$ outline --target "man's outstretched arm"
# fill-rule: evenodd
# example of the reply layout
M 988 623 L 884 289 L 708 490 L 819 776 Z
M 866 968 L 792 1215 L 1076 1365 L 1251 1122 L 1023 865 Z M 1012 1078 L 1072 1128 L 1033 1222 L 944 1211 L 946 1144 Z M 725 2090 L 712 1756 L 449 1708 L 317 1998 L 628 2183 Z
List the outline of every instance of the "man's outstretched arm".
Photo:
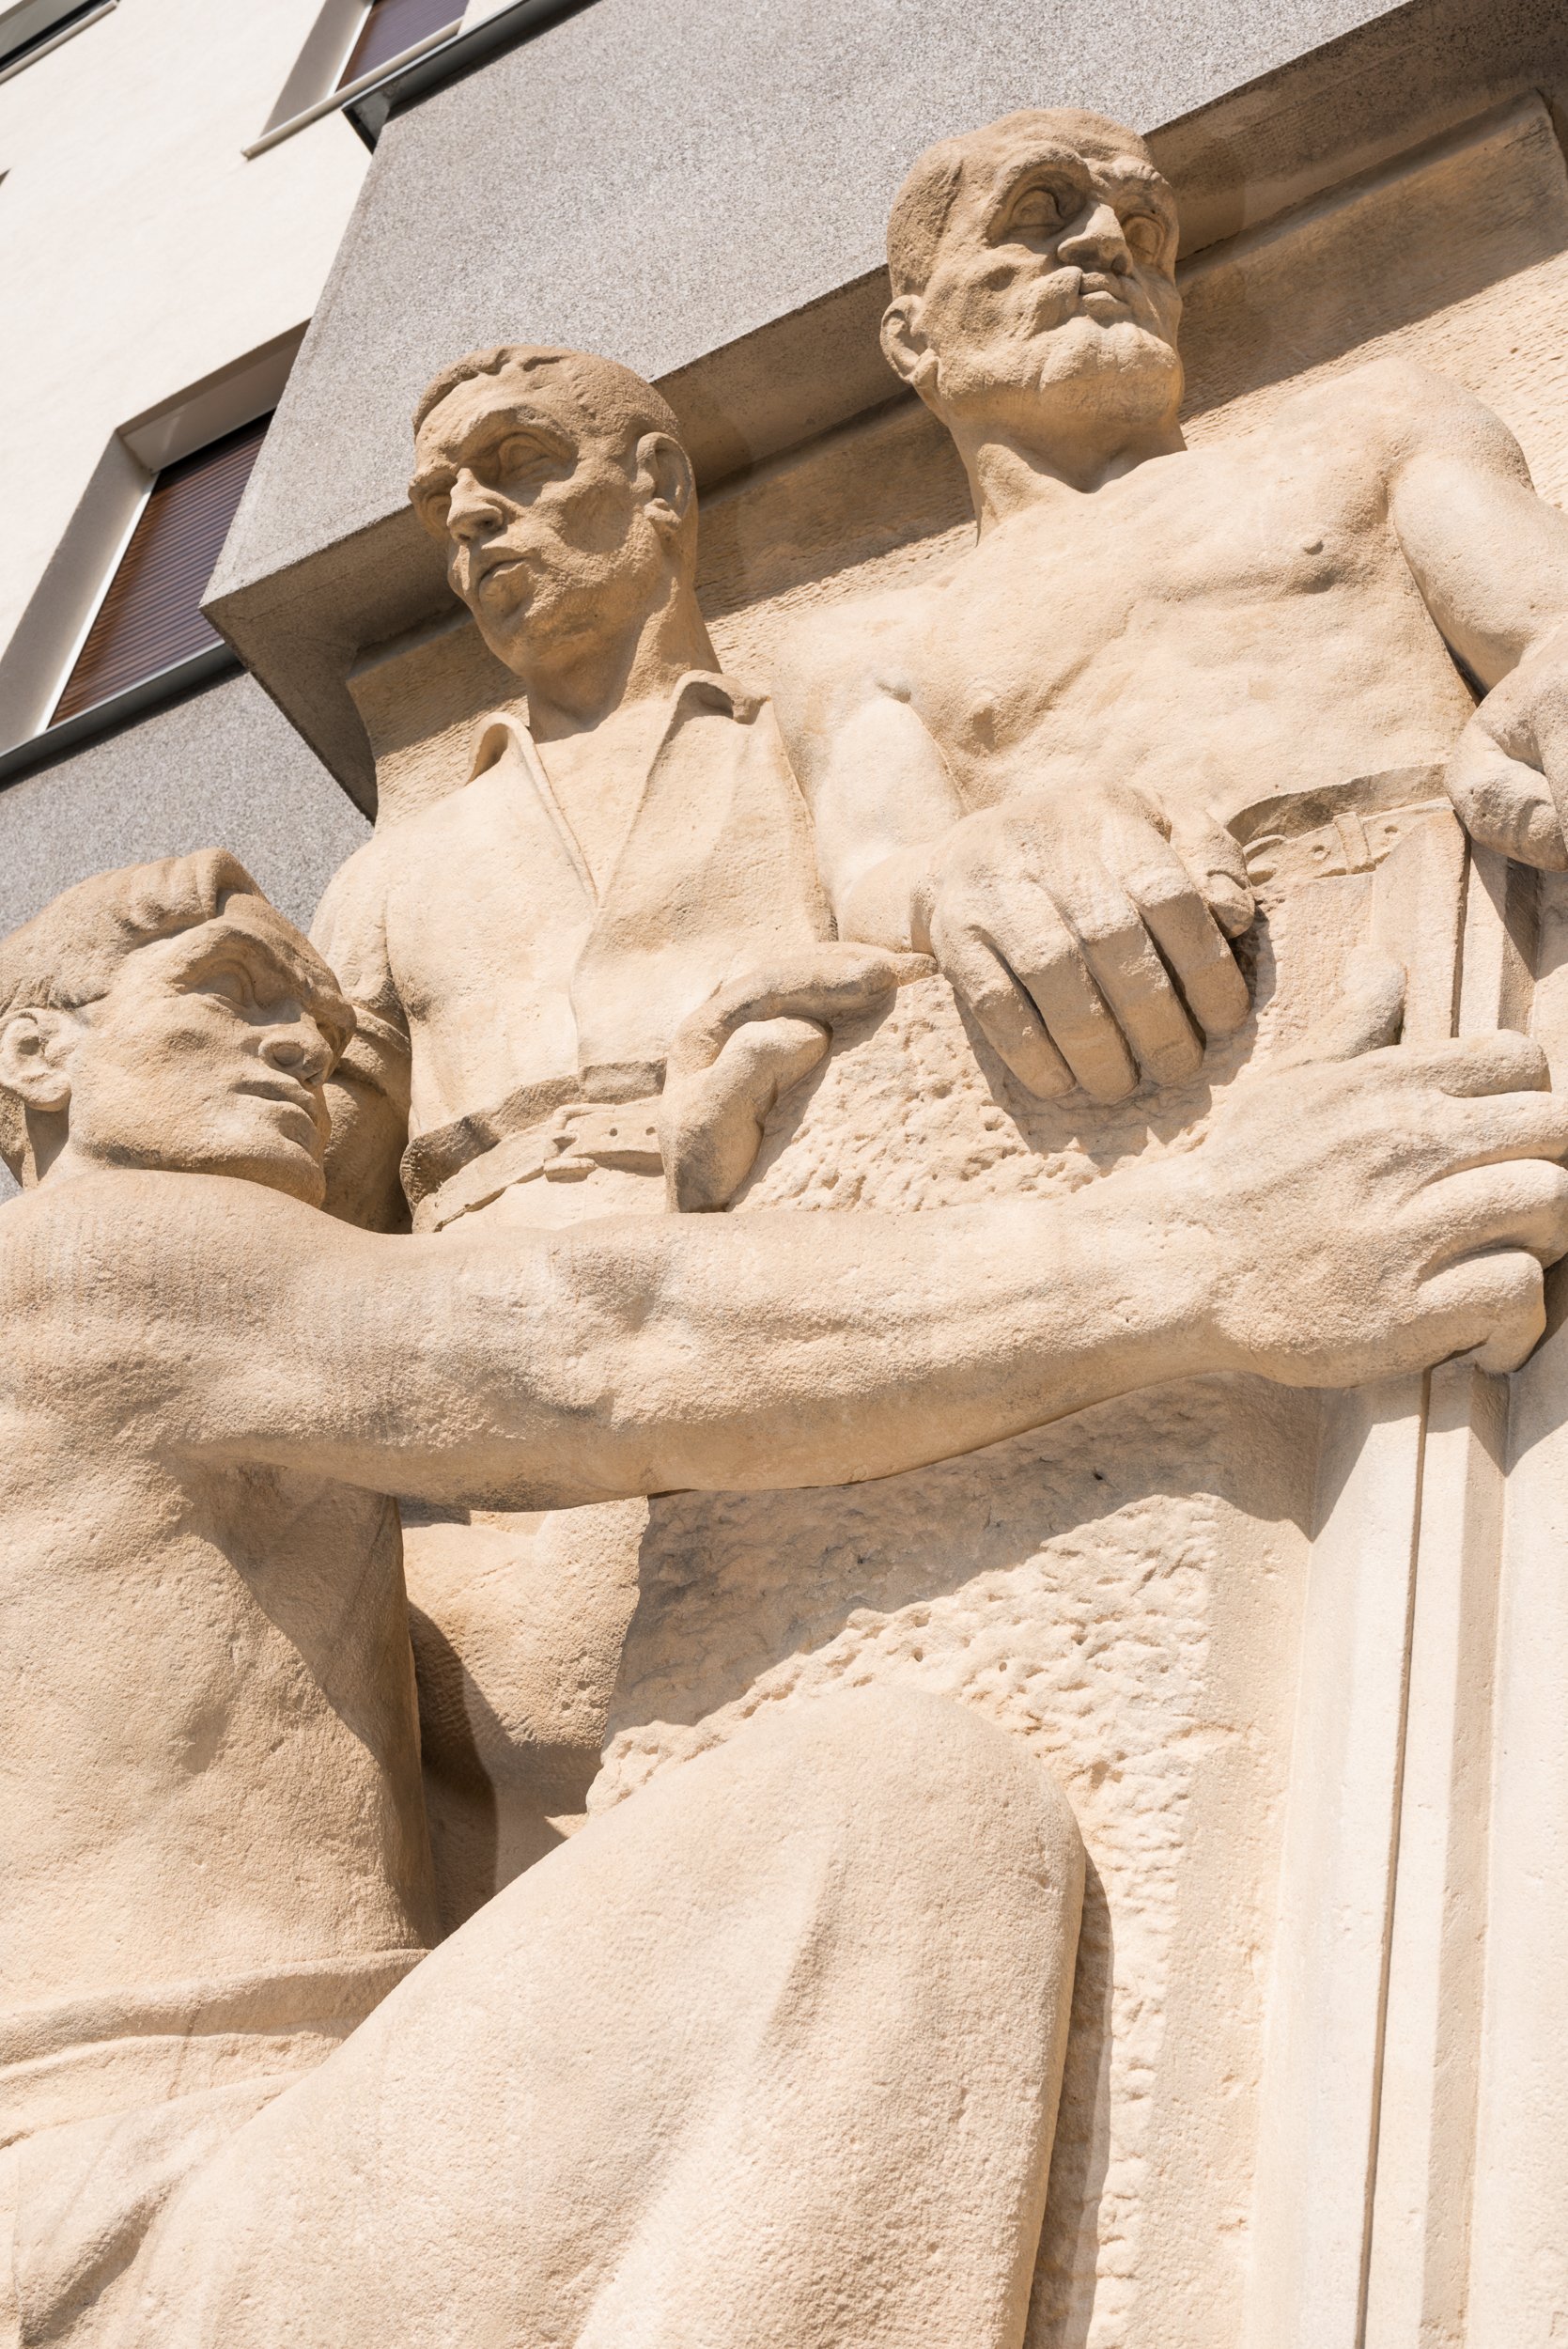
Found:
M 1239 1083 L 1198 1149 L 1113 1175 L 1070 1197 L 900 1216 L 791 1212 L 604 1222 L 560 1235 L 479 1231 L 471 1241 L 381 1238 L 222 1178 L 116 1175 L 68 1185 L 30 1205 L 52 1262 L 94 1267 L 75 1324 L 79 1345 L 95 1326 L 106 1362 L 136 1365 L 150 1440 L 193 1454 L 271 1465 L 430 1500 L 537 1507 L 675 1488 L 778 1488 L 878 1477 L 981 1446 L 1130 1389 L 1176 1376 L 1245 1369 L 1292 1384 L 1351 1384 L 1476 1349 L 1485 1368 L 1512 1368 L 1542 1329 L 1541 1265 L 1568 1250 L 1568 1104 L 1551 1097 L 1537 1048 L 1511 1035 L 1417 1053 L 1398 1048 L 1283 1071 Z

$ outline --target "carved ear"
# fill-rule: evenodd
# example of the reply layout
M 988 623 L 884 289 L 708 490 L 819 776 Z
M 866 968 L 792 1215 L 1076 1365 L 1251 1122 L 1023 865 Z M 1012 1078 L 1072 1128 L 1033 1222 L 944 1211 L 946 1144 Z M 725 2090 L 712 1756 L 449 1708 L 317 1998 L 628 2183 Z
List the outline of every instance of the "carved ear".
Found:
M 646 508 L 656 526 L 677 534 L 692 508 L 696 494 L 694 475 L 690 458 L 678 443 L 666 434 L 653 433 L 643 436 L 637 446 L 638 481 L 644 493 Z
M 0 1083 L 31 1112 L 55 1114 L 67 1109 L 70 1097 L 70 1066 L 84 1024 L 78 1012 L 52 1008 L 31 1007 L 14 1012 L 0 1024 Z
M 881 320 L 880 339 L 885 357 L 899 378 L 923 395 L 935 368 L 935 359 L 920 324 L 922 304 L 917 295 L 902 296 L 890 304 Z

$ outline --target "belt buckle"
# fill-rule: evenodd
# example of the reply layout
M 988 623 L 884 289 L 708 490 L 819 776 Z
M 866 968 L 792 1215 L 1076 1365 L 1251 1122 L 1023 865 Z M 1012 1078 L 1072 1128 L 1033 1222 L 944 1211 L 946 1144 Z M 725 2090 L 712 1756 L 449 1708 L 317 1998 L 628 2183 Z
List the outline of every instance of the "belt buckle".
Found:
M 548 1181 L 582 1181 L 598 1166 L 649 1174 L 660 1173 L 663 1164 L 657 1133 L 657 1103 L 647 1100 L 630 1103 L 570 1103 L 554 1112 L 542 1137 L 547 1153 L 541 1171 Z

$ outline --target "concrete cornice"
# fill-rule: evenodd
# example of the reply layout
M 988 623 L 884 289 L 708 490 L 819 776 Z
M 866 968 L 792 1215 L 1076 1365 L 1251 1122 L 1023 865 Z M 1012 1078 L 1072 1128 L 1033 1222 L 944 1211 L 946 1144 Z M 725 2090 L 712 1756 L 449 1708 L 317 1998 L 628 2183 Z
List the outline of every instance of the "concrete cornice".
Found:
M 449 600 L 438 552 L 416 524 L 403 494 L 409 409 L 428 373 L 462 347 L 507 338 L 579 341 L 612 350 L 653 376 L 680 416 L 705 490 L 894 395 L 876 338 L 887 284 L 881 268 L 859 269 L 742 333 L 706 339 L 706 324 L 745 310 L 715 253 L 712 303 L 671 301 L 656 319 L 659 256 L 629 247 L 608 257 L 610 285 L 571 286 L 602 225 L 572 209 L 572 188 L 551 183 L 550 215 L 531 223 L 551 252 L 526 257 L 533 291 L 506 288 L 507 233 L 526 237 L 531 186 L 503 190 L 481 219 L 466 208 L 461 175 L 429 178 L 430 153 L 468 135 L 486 150 L 519 101 L 503 78 L 533 59 L 532 90 L 548 82 L 548 52 L 584 26 L 610 33 L 616 11 L 640 0 L 605 0 L 394 119 L 211 586 L 207 614 L 360 806 L 374 810 L 374 764 L 346 678 L 361 652 L 433 619 Z M 1568 15 L 1552 0 L 1409 0 L 1161 124 L 1141 121 L 1184 203 L 1184 258 L 1264 223 L 1524 90 L 1568 91 Z M 993 93 L 982 73 L 947 129 L 1021 102 L 1001 80 Z M 1116 89 L 1059 86 L 1050 95 L 1138 117 Z M 642 194 L 679 226 L 679 174 Z M 609 153 L 581 158 L 582 205 L 615 163 Z M 764 242 L 767 224 L 740 222 L 736 244 Z M 407 315 L 391 299 L 400 264 L 407 277 Z M 924 123 L 897 144 L 906 160 L 924 141 Z M 924 0 L 933 14 L 956 15 L 952 0 Z M 846 105 L 843 140 L 855 136 L 854 109 Z M 672 228 L 671 273 L 683 249 Z M 1292 10 L 1321 21 L 1336 10 Z

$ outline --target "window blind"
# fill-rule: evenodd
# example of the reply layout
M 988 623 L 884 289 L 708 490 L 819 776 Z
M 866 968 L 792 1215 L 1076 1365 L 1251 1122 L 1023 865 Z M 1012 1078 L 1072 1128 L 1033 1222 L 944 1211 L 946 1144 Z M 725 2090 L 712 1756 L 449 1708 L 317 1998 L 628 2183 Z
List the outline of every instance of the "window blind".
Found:
M 432 34 L 458 26 L 463 13 L 463 0 L 374 0 L 337 86 L 342 87 L 394 58 Z
M 264 416 L 160 472 L 49 722 L 55 725 L 220 641 L 199 608 L 270 421 Z

